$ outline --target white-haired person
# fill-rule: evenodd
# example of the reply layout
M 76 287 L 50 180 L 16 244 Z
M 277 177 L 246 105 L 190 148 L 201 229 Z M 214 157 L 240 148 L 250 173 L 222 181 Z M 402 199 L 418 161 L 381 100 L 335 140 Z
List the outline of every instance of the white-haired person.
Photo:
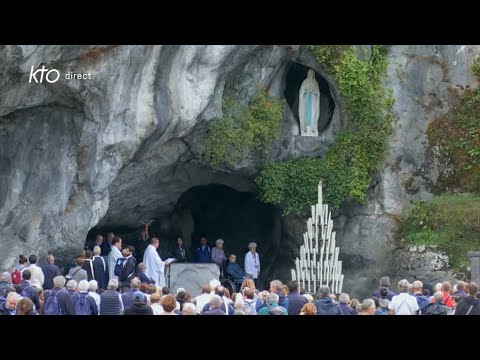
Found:
M 107 288 L 108 289 L 101 294 L 100 311 L 100 315 L 121 315 L 124 309 L 122 300 L 121 296 L 117 290 L 119 286 L 117 279 L 111 279 L 108 284 Z
M 93 249 L 93 262 L 94 280 L 96 280 L 98 288 L 103 290 L 101 292 L 106 289 L 108 284 L 107 281 L 108 273 L 107 268 L 108 258 L 101 256 L 101 247 L 95 246 Z
M 89 282 L 89 294 L 95 301 L 97 306 L 98 312 L 99 314 L 100 309 L 100 305 L 101 299 L 100 294 L 97 293 L 98 287 L 98 283 L 96 280 L 92 280 L 90 281 Z
M 221 278 L 223 275 L 223 268 L 227 260 L 223 249 L 224 241 L 223 239 L 217 239 L 215 243 L 215 247 L 211 249 L 211 259 L 213 263 L 217 264 L 220 270 Z
M 75 310 L 75 315 L 98 315 L 98 308 L 96 304 L 95 299 L 88 294 L 89 288 L 89 282 L 86 280 L 81 280 L 78 285 L 78 292 L 72 298 Z
M 68 293 L 69 293 L 73 301 L 73 296 L 75 296 L 77 292 L 77 289 L 78 285 L 77 281 L 73 280 L 69 280 L 66 284 L 66 288 Z
M 1 303 L 0 306 L 0 315 L 16 315 L 16 311 L 17 305 L 20 299 L 20 297 L 18 293 L 11 291 L 13 292 L 9 292 L 6 298 L 6 301 Z
M 258 245 L 254 242 L 250 242 L 248 246 L 250 251 L 245 255 L 245 259 L 244 263 L 245 267 L 245 271 L 249 277 L 253 278 L 256 287 L 258 287 L 258 278 L 260 275 L 260 260 L 259 255 L 256 251 Z
M 195 304 L 191 303 L 185 303 L 182 310 L 182 315 L 198 315 Z
M 399 294 L 393 297 L 388 307 L 391 315 L 415 315 L 419 308 L 417 301 L 415 297 L 409 294 L 409 282 L 405 279 L 399 280 L 398 286 Z
M 236 296 L 234 304 L 234 315 L 247 315 L 245 311 L 245 301 L 243 300 L 243 296 L 241 293 L 237 293 Z
M 53 283 L 54 287 L 50 290 L 47 290 L 44 295 L 45 296 L 44 309 L 43 308 L 44 315 L 74 315 L 75 312 L 71 295 L 65 290 L 65 285 L 66 279 L 62 276 L 57 276 L 53 279 Z

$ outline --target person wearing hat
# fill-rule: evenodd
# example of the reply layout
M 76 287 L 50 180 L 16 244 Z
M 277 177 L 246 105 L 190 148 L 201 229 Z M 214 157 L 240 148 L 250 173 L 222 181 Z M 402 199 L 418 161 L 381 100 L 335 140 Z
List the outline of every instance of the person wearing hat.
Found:
M 126 309 L 125 310 L 123 314 L 126 315 L 154 315 L 151 306 L 147 305 L 147 299 L 145 295 L 145 294 L 140 291 L 136 291 L 133 295 L 133 302 L 131 306 Z
M 245 267 L 245 271 L 248 275 L 249 277 L 253 278 L 256 287 L 258 286 L 257 284 L 258 278 L 260 274 L 260 261 L 258 253 L 256 252 L 257 244 L 254 242 L 250 242 L 248 246 L 250 250 L 245 256 L 245 262 L 244 260 Z
M 222 276 L 223 272 L 223 268 L 226 261 L 227 260 L 223 249 L 224 241 L 223 239 L 217 239 L 215 243 L 216 246 L 211 250 L 211 260 L 219 267 L 221 276 Z

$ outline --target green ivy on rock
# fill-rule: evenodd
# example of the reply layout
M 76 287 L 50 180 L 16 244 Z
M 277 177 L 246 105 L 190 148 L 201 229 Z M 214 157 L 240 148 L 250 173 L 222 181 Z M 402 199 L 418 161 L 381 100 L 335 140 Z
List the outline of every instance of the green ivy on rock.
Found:
M 260 199 L 267 203 L 278 204 L 284 206 L 284 213 L 299 212 L 306 206 L 316 203 L 317 186 L 319 179 L 323 181 L 325 202 L 336 208 L 345 200 L 351 199 L 363 203 L 367 191 L 371 180 L 371 174 L 385 156 L 386 141 L 390 132 L 390 124 L 393 117 L 391 110 L 393 99 L 391 92 L 387 91 L 382 84 L 387 68 L 387 59 L 385 51 L 379 46 L 372 46 L 372 54 L 368 60 L 357 59 L 355 47 L 338 45 L 328 46 L 316 46 L 309 47 L 319 61 L 338 83 L 339 92 L 345 99 L 348 126 L 338 135 L 334 144 L 327 152 L 324 158 L 298 158 L 283 162 L 267 164 L 256 179 Z
M 283 102 L 269 95 L 266 90 L 259 88 L 249 105 L 241 105 L 232 95 L 225 95 L 223 102 L 224 117 L 217 119 L 213 119 L 209 124 L 200 152 L 201 161 L 215 169 L 232 166 L 253 151 L 266 155 L 270 149 L 273 141 L 278 138 L 279 134 L 283 108 Z

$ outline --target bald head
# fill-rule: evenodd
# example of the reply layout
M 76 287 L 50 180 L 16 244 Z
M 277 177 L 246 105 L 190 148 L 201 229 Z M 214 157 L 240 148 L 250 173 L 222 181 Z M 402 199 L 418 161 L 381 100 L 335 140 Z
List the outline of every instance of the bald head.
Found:
M 150 244 L 156 248 L 158 248 L 159 244 L 159 239 L 157 237 L 153 237 L 151 240 Z

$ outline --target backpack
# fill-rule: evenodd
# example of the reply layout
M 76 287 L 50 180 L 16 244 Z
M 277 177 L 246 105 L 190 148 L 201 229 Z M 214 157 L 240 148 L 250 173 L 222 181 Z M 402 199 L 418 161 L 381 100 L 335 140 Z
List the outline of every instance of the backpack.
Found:
M 90 304 L 86 299 L 88 295 L 89 294 L 77 294 L 78 298 L 79 298 L 75 305 L 75 315 L 91 315 L 92 311 L 91 305 Z
M 21 284 L 22 279 L 22 275 L 20 270 L 16 269 L 12 272 L 11 276 L 12 280 L 12 284 L 17 285 Z
M 268 305 L 269 312 L 268 310 L 269 315 L 284 315 L 284 308 L 280 306 L 273 307 L 269 306 Z
M 422 315 L 446 315 L 447 313 L 447 309 L 448 307 L 441 306 L 437 306 L 433 305 L 436 303 L 432 303 L 432 305 L 427 306 L 424 311 L 422 311 Z
M 126 258 L 124 257 L 122 258 L 118 258 L 115 265 L 114 270 L 114 275 L 118 277 L 121 276 L 125 261 L 126 261 Z
M 50 291 L 50 295 L 46 301 L 44 305 L 44 315 L 63 315 L 61 311 L 61 309 L 58 303 L 58 295 L 63 289 L 57 292 L 53 291 Z
M 428 298 L 422 295 L 415 295 L 417 302 L 419 306 L 419 311 L 418 309 L 417 314 L 422 313 L 425 311 L 426 306 L 430 305 L 429 304 Z

